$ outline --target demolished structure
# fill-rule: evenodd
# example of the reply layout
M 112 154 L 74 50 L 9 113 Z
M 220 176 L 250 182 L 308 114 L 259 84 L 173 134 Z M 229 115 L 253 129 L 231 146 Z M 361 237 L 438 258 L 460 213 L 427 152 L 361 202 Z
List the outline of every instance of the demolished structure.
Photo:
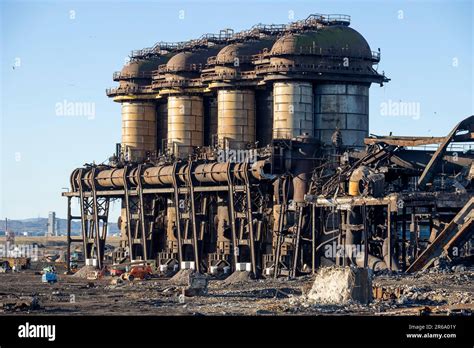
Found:
M 375 69 L 380 60 L 380 52 L 372 52 L 363 36 L 350 27 L 350 16 L 316 14 L 287 25 L 257 25 L 246 31 L 235 33 L 229 29 L 186 42 L 172 43 L 159 42 L 154 47 L 132 52 L 130 63 L 112 76 L 119 86 L 107 90 L 107 95 L 122 106 L 122 140 L 108 164 L 89 164 L 72 172 L 70 192 L 62 193 L 68 200 L 68 256 L 73 242 L 82 244 L 87 264 L 103 268 L 109 205 L 115 198 L 121 201 L 121 246 L 114 253 L 114 263 L 135 262 L 153 262 L 163 274 L 171 274 L 183 268 L 220 276 L 241 271 L 251 272 L 257 277 L 296 276 L 314 272 L 321 266 L 336 265 L 412 271 L 429 267 L 435 258 L 444 255 L 452 259 L 469 256 L 473 229 L 474 155 L 468 144 L 474 140 L 474 115 L 462 121 L 445 137 L 369 137 L 369 88 L 372 83 L 383 84 L 390 80 Z M 82 236 L 71 236 L 70 224 L 75 218 L 82 222 Z M 79 199 L 80 215 L 71 214 L 72 199 Z M 439 145 L 434 149 L 426 149 L 426 145 Z

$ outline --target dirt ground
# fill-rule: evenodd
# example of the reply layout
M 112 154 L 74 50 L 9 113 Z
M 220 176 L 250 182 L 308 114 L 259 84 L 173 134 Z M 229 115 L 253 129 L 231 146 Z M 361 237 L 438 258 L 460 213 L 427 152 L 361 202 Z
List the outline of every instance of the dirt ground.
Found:
M 387 276 L 375 277 L 374 284 L 387 289 L 402 289 L 403 293 L 397 296 L 393 294 L 391 299 L 376 299 L 367 306 L 354 303 L 342 306 L 326 306 L 310 304 L 304 299 L 313 282 L 312 277 L 304 277 L 294 280 L 250 280 L 237 284 L 226 284 L 221 280 L 210 280 L 207 295 L 180 298 L 182 292 L 180 286 L 172 285 L 168 279 L 153 279 L 111 285 L 111 276 L 94 281 L 61 274 L 57 283 L 50 285 L 41 282 L 41 275 L 35 274 L 34 269 L 18 273 L 0 274 L 0 309 L 4 309 L 2 315 L 16 314 L 67 315 L 186 315 L 309 315 L 327 314 L 384 315 L 456 314 L 470 314 L 474 308 L 474 295 L 473 286 L 474 274 L 472 270 L 448 273 L 429 273 L 417 276 Z M 37 305 L 31 306 L 32 298 Z
M 309 302 L 307 296 L 315 277 L 309 276 L 300 277 L 294 280 L 280 279 L 270 279 L 256 280 L 236 278 L 236 281 L 209 279 L 207 294 L 196 296 L 183 296 L 183 287 L 167 279 L 157 278 L 146 280 L 125 281 L 116 285 L 109 275 L 95 281 L 63 274 L 65 266 L 58 265 L 58 283 L 50 284 L 42 283 L 40 272 L 47 262 L 34 262 L 30 269 L 14 273 L 0 273 L 0 315 L 30 314 L 35 315 L 427 315 L 470 315 L 474 309 L 474 268 L 461 266 L 454 267 L 436 268 L 410 275 L 402 274 L 380 274 L 373 277 L 374 300 L 368 305 L 353 303 L 342 305 L 320 305 Z M 53 248 L 64 248 L 60 240 L 59 245 L 47 246 L 48 252 Z

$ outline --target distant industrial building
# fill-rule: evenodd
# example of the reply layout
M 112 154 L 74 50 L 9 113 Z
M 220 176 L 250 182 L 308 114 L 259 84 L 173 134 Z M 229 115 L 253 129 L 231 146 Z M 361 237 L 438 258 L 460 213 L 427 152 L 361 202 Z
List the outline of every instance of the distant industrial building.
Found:
M 58 234 L 58 228 L 57 223 L 56 216 L 55 212 L 50 212 L 49 211 L 47 227 L 48 226 L 47 232 L 47 236 L 57 236 Z

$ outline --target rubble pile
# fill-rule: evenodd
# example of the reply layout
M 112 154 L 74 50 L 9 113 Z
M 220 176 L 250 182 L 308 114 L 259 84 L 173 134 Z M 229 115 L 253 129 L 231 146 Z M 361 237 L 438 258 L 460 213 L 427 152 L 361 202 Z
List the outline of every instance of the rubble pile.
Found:
M 227 285 L 226 286 L 239 284 L 246 283 L 254 279 L 254 278 L 251 272 L 245 271 L 237 271 L 239 272 L 234 272 L 228 277 L 223 281 L 223 285 Z
M 97 268 L 93 266 L 87 265 L 77 271 L 73 276 L 77 278 L 82 278 L 86 279 L 91 272 L 97 271 Z
M 181 286 L 187 286 L 189 283 L 190 276 L 194 274 L 195 272 L 194 270 L 190 269 L 183 269 L 179 271 L 173 276 L 173 277 L 169 279 L 169 283 L 174 285 Z
M 308 300 L 314 303 L 325 304 L 346 304 L 351 300 L 366 304 L 371 301 L 371 276 L 367 269 L 351 267 L 329 267 L 327 268 L 321 268 L 317 274 L 313 286 L 308 295 Z
M 22 296 L 16 299 L 4 299 L 0 304 L 0 308 L 5 312 L 13 312 L 18 311 L 22 312 L 27 311 L 36 310 L 40 309 L 40 304 L 39 297 L 35 295 L 31 296 L 32 297 L 26 296 Z

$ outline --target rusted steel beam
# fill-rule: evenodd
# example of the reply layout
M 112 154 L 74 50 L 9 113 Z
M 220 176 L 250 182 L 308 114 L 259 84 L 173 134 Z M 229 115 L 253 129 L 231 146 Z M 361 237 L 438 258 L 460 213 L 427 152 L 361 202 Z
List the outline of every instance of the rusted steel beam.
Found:
M 179 206 L 179 190 L 177 180 L 177 163 L 175 162 L 173 166 L 173 176 L 172 174 L 173 179 L 174 203 L 176 222 L 177 233 L 178 245 L 178 254 L 180 266 L 181 268 L 181 264 L 184 260 L 183 259 L 182 245 L 181 218 L 181 212 Z
M 237 236 L 236 225 L 234 197 L 234 189 L 233 176 L 230 175 L 232 168 L 233 164 L 229 162 L 227 165 L 228 188 L 229 210 L 229 215 L 231 224 L 232 242 L 232 247 L 233 265 L 232 269 L 235 271 L 237 267 L 238 259 L 238 252 L 239 250 L 237 244 Z
M 93 201 L 92 211 L 93 215 L 93 216 L 95 236 L 95 241 L 97 264 L 99 269 L 102 269 L 102 255 L 100 235 L 100 226 L 98 210 L 99 209 L 98 205 L 98 201 L 96 193 L 95 181 L 92 187 Z M 95 167 L 92 172 L 93 177 L 95 173 Z
M 197 221 L 196 214 L 195 199 L 194 186 L 192 174 L 193 164 L 194 163 L 190 162 L 188 168 L 187 173 L 187 179 L 188 183 L 187 183 L 189 191 L 190 209 L 189 215 L 192 229 L 192 237 L 193 241 L 192 242 L 196 272 L 200 273 L 200 261 L 198 245 Z
M 196 186 L 194 189 L 195 192 L 213 192 L 220 191 L 224 192 L 229 190 L 227 185 L 220 185 L 218 186 Z M 170 188 L 143 188 L 143 194 L 171 194 L 175 191 L 172 187 Z M 97 197 L 106 196 L 122 198 L 125 194 L 125 190 L 104 190 L 102 191 L 97 191 Z M 62 195 L 64 197 L 78 197 L 80 196 L 79 192 L 63 192 Z M 129 189 L 128 192 L 129 196 L 137 196 L 139 192 L 135 189 Z M 237 185 L 233 188 L 239 192 L 245 190 L 245 185 Z M 179 194 L 187 192 L 187 188 L 183 187 L 178 187 Z M 85 197 L 90 197 L 92 192 L 88 191 L 83 193 Z
M 123 179 L 126 184 L 125 183 L 124 190 L 124 198 L 126 214 L 126 232 L 128 241 L 129 251 L 129 259 L 130 261 L 134 260 L 133 256 L 132 239 L 131 224 L 130 203 L 129 197 L 128 184 L 126 180 L 128 169 L 129 168 L 124 168 L 123 175 Z
M 88 236 L 87 229 L 88 231 L 88 226 L 86 220 L 86 215 L 88 214 L 88 210 L 86 210 L 85 201 L 87 199 L 84 195 L 82 180 L 83 169 L 79 169 L 78 174 L 79 179 L 77 185 L 78 183 L 78 192 L 80 200 L 81 223 L 81 228 L 83 243 L 83 250 L 84 258 L 85 260 L 88 256 L 87 245 Z
M 433 178 L 447 148 L 449 144 L 458 131 L 466 131 L 471 132 L 474 128 L 474 115 L 472 115 L 457 124 L 452 130 L 445 138 L 431 158 L 430 162 L 428 164 L 425 168 L 418 181 L 418 185 L 420 189 L 426 188 L 427 184 L 431 182 Z
M 148 256 L 147 247 L 147 233 L 146 229 L 145 206 L 145 202 L 143 197 L 142 178 L 142 173 L 143 169 L 141 163 L 138 167 L 138 185 L 137 187 L 139 200 L 138 201 L 139 205 L 140 221 L 139 221 L 141 229 L 143 260 L 147 260 Z
M 66 259 L 67 273 L 70 273 L 71 269 L 70 267 L 71 253 L 71 245 L 72 241 L 71 236 L 71 224 L 72 220 L 71 209 L 71 197 L 68 197 L 67 200 L 67 244 Z
M 446 137 L 435 137 L 413 136 L 373 136 L 364 139 L 364 144 L 368 145 L 372 145 L 380 143 L 384 143 L 388 145 L 403 146 L 419 146 L 424 145 L 439 144 L 443 143 L 446 139 Z M 468 132 L 464 134 L 453 135 L 451 141 L 456 142 L 471 142 L 474 138 L 474 133 L 472 129 L 472 125 L 473 121 L 471 116 L 461 122 L 457 127 L 468 127 Z
M 256 259 L 256 255 L 254 235 L 253 216 L 252 207 L 251 190 L 247 167 L 249 165 L 245 162 L 243 173 L 245 186 L 246 186 L 245 194 L 246 204 L 247 204 L 246 211 L 247 223 L 249 234 L 250 245 L 251 259 L 251 265 L 254 276 L 257 276 Z
M 457 240 L 461 239 L 466 234 L 472 234 L 474 230 L 474 198 L 473 196 L 445 228 L 436 238 L 430 246 L 424 250 L 421 254 L 410 266 L 407 270 L 407 272 L 413 272 L 426 269 L 431 265 L 435 258 L 440 256 L 447 246 L 453 246 Z
M 378 137 L 364 138 L 364 144 L 368 145 L 372 145 L 380 143 L 384 143 L 389 145 L 402 146 L 416 146 L 442 143 L 445 137 L 421 137 L 399 136 L 376 136 Z

